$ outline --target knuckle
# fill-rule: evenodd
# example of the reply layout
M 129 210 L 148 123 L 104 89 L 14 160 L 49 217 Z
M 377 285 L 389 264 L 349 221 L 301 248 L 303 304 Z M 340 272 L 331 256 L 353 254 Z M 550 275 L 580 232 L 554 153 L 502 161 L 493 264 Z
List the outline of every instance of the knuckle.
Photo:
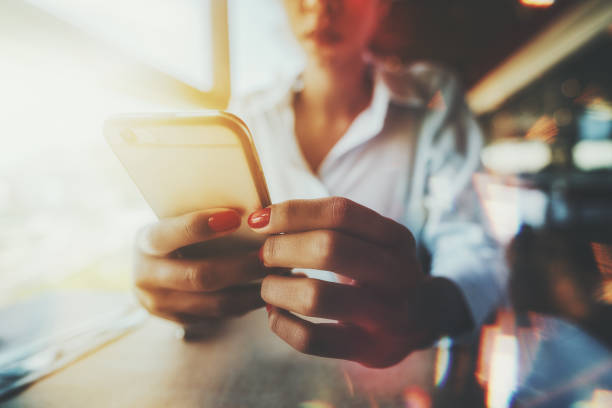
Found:
M 132 277 L 133 283 L 136 288 L 144 291 L 153 290 L 162 286 L 159 281 L 159 271 L 163 272 L 166 267 L 159 258 L 143 254 L 138 254 L 133 258 Z
M 188 286 L 194 289 L 198 290 L 202 289 L 203 285 L 202 281 L 200 279 L 200 272 L 198 267 L 194 266 L 186 266 L 183 272 L 184 276 L 184 279 Z
M 210 317 L 214 317 L 218 318 L 223 316 L 223 302 L 218 298 L 213 298 L 209 303 L 206 314 Z
M 278 333 L 278 316 L 274 313 L 269 313 L 268 318 L 268 325 L 270 330 L 275 333 Z
M 330 230 L 324 230 L 319 232 L 316 240 L 315 247 L 316 254 L 321 261 L 322 266 L 331 266 L 330 264 L 332 263 L 338 246 L 338 241 L 337 234 Z
M 151 224 L 143 227 L 138 230 L 136 237 L 135 244 L 136 254 L 156 254 L 159 252 L 158 247 L 155 231 L 155 224 Z
M 228 316 L 230 313 L 230 308 L 231 302 L 224 296 L 220 296 L 212 299 L 210 304 L 209 313 L 210 317 L 222 318 Z
M 143 293 L 141 292 L 138 299 L 142 306 L 148 311 L 153 314 L 158 314 L 163 313 L 164 309 L 161 303 L 159 298 L 151 294 L 147 293 Z
M 399 240 L 412 249 L 416 249 L 417 245 L 415 237 L 409 229 L 402 226 Z
M 289 200 L 280 205 L 280 210 L 281 222 L 285 225 L 292 220 L 299 217 L 300 208 L 301 202 L 297 200 Z
M 138 253 L 135 257 L 132 272 L 132 278 L 136 287 L 141 288 L 145 286 L 146 282 L 145 275 L 146 277 L 146 272 L 147 268 L 145 259 Z
M 347 198 L 341 197 L 332 197 L 330 202 L 331 220 L 334 227 L 339 227 L 345 225 L 348 221 L 353 206 L 353 202 Z
M 148 310 L 146 296 L 142 290 L 137 287 L 133 289 L 133 292 L 135 296 L 138 301 L 144 308 Z
M 213 269 L 207 267 L 207 265 L 193 265 L 185 268 L 184 274 L 185 280 L 190 287 L 197 291 L 211 291 L 216 289 L 218 283 L 218 279 Z
M 133 275 L 134 285 L 135 286 L 140 289 L 145 289 L 147 286 L 146 281 L 142 276 L 142 275 L 138 273 L 134 273 Z
M 306 326 L 299 326 L 295 328 L 293 335 L 293 344 L 295 349 L 303 353 L 310 354 L 316 353 L 319 348 L 313 330 Z
M 191 241 L 198 240 L 202 235 L 203 231 L 207 231 L 208 221 L 209 218 L 207 214 L 201 213 L 194 213 L 187 217 L 183 226 L 184 232 L 186 238 Z
M 308 354 L 314 354 L 319 347 L 315 338 L 313 330 L 310 326 L 302 325 L 293 326 L 291 325 L 287 325 L 279 313 L 273 313 L 269 315 L 268 323 L 270 330 L 285 340 L 291 347 L 300 352 Z
M 164 314 L 165 310 L 161 304 L 157 301 L 155 300 L 151 300 L 148 304 L 147 310 L 151 313 L 156 315 L 160 314 Z
M 192 316 L 182 313 L 171 313 L 166 315 L 163 317 L 185 326 L 202 321 L 198 317 Z M 186 334 L 187 333 L 182 334 L 185 336 Z
M 280 334 L 281 330 L 281 321 L 278 313 L 271 313 L 268 318 L 268 324 L 271 331 L 277 334 Z
M 261 285 L 261 296 L 264 301 L 269 302 L 270 299 L 271 301 L 271 292 L 273 292 L 273 281 L 274 277 L 270 275 L 268 275 L 262 280 Z
M 301 309 L 301 313 L 308 316 L 315 316 L 319 314 L 320 310 L 321 302 L 321 284 L 315 280 L 309 280 L 305 285 L 304 289 L 301 293 Z
M 403 249 L 408 248 L 414 250 L 416 249 L 417 245 L 416 239 L 411 231 L 403 225 L 397 223 L 393 223 L 393 228 L 390 229 L 388 236 L 390 244 L 390 247 Z
M 279 237 L 270 237 L 266 239 L 266 240 L 261 250 L 261 256 L 266 266 L 270 266 L 274 265 L 279 255 L 280 249 Z

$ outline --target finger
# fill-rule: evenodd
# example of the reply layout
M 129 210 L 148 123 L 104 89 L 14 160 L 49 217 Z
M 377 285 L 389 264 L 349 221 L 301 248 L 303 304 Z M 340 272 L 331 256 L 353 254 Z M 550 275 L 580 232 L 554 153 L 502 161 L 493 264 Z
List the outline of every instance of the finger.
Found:
M 167 290 L 148 290 L 136 288 L 137 297 L 143 306 L 151 313 L 163 317 L 169 315 L 183 315 L 201 318 L 221 318 L 236 317 L 263 306 L 264 303 L 260 295 L 260 283 L 247 286 L 234 287 L 222 291 L 210 293 L 198 293 Z
M 261 297 L 268 304 L 306 316 L 331 319 L 358 325 L 369 331 L 375 331 L 385 327 L 394 327 L 400 322 L 394 322 L 396 315 L 393 311 L 392 305 L 385 305 L 381 299 L 376 297 L 364 288 L 323 281 L 315 279 L 277 276 L 268 276 L 262 283 Z
M 413 253 L 405 250 L 400 253 L 396 250 L 381 247 L 340 232 L 328 230 L 318 230 L 291 234 L 277 235 L 268 237 L 259 252 L 265 267 L 278 267 L 328 270 L 354 279 L 361 284 L 373 285 L 383 288 L 393 288 L 411 286 L 419 279 L 420 275 L 419 265 Z
M 358 328 L 332 323 L 322 323 L 316 324 L 302 319 L 286 311 L 276 308 L 271 308 L 269 314 L 268 322 L 271 330 L 293 348 L 303 353 L 326 357 L 354 360 L 358 357 L 359 346 L 367 341 L 367 334 Z
M 310 200 L 292 200 L 273 205 L 255 212 L 249 217 L 249 224 L 255 231 L 267 234 L 289 233 L 325 229 L 338 230 L 377 244 L 387 246 L 401 246 L 408 243 L 414 246 L 414 239 L 410 231 L 400 224 L 348 199 L 340 197 L 327 198 Z
M 272 331 L 292 347 L 300 352 L 318 356 L 356 361 L 370 367 L 387 367 L 397 363 L 403 359 L 407 353 L 408 347 L 401 343 L 393 342 L 388 343 L 384 339 L 378 339 L 357 327 L 331 323 L 313 323 L 300 318 L 282 309 L 272 308 L 269 314 L 269 325 Z
M 143 252 L 153 256 L 164 256 L 182 247 L 209 240 L 234 232 L 240 225 L 241 220 L 239 212 L 229 209 L 212 209 L 190 213 L 176 217 L 161 219 L 156 223 L 144 228 L 140 233 L 137 239 L 137 247 Z
M 162 258 L 145 255 L 137 256 L 134 271 L 135 284 L 141 288 L 166 289 L 194 292 L 213 292 L 227 287 L 245 283 L 263 278 L 268 272 L 259 259 L 257 252 L 250 252 L 249 254 L 201 259 L 184 259 Z
M 200 317 L 183 313 L 172 313 L 159 310 L 150 307 L 152 301 L 150 296 L 152 296 L 149 292 L 135 288 L 134 291 L 134 295 L 142 306 L 150 313 L 155 316 L 181 324 L 186 326 L 199 323 L 203 321 L 210 320 L 209 318 Z

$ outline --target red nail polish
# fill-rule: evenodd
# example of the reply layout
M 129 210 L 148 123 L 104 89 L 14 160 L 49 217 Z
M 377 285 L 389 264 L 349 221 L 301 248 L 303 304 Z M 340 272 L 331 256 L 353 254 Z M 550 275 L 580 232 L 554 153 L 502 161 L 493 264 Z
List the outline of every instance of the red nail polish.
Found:
M 272 310 L 272 306 L 271 305 L 266 303 L 266 310 L 269 315 L 271 311 Z
M 213 215 L 208 218 L 208 226 L 212 231 L 217 232 L 223 232 L 232 230 L 240 226 L 240 216 L 234 211 L 229 210 L 213 214 Z
M 269 207 L 267 208 L 259 209 L 251 214 L 248 219 L 248 224 L 253 228 L 262 228 L 268 225 L 270 218 L 271 209 Z

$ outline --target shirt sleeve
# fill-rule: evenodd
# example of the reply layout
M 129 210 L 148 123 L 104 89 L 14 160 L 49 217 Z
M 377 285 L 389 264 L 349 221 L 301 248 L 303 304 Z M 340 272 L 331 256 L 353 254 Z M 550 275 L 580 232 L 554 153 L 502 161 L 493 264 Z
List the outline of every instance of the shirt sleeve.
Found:
M 437 98 L 442 98 L 443 102 L 438 102 L 435 109 L 430 108 L 425 115 L 420 132 L 412 188 L 409 194 L 408 218 L 420 220 L 417 240 L 431 255 L 431 275 L 447 278 L 455 283 L 461 291 L 469 308 L 476 327 L 480 326 L 497 305 L 506 301 L 507 271 L 503 250 L 491 236 L 487 229 L 484 213 L 474 188 L 473 175 L 480 165 L 480 151 L 482 147 L 482 132 L 464 100 L 463 94 L 454 76 L 447 73 L 433 74 L 426 70 L 429 92 Z
M 449 208 L 439 208 L 435 203 L 435 193 L 431 193 L 427 198 L 432 201 L 428 210 L 428 217 L 423 232 L 423 243 L 431 255 L 431 275 L 448 278 L 459 287 L 470 310 L 475 326 L 479 327 L 493 310 L 506 300 L 507 272 L 503 251 L 489 235 L 486 230 L 477 197 L 470 183 L 460 193 Z M 452 182 L 452 177 L 436 176 L 431 179 L 431 184 L 439 184 L 433 188 L 443 188 L 444 184 Z

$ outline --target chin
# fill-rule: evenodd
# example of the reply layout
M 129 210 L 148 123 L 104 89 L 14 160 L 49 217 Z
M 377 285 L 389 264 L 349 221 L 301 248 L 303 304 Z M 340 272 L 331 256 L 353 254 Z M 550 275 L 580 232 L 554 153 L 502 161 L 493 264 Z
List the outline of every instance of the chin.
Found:
M 342 58 L 342 56 L 354 55 L 357 50 L 353 50 L 342 43 L 337 43 L 319 42 L 312 40 L 302 46 L 310 58 L 321 60 L 326 60 Z

